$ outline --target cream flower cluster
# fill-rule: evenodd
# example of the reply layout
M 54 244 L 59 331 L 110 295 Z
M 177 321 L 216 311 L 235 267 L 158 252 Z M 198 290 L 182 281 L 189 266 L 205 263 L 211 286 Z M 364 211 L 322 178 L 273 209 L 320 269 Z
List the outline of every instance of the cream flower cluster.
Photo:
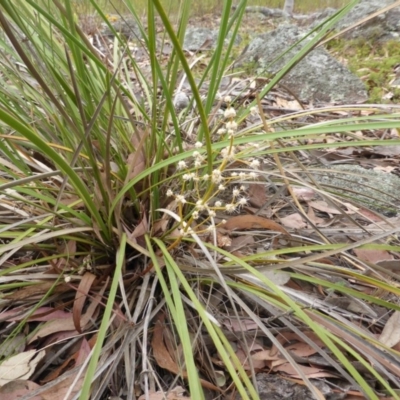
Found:
M 219 134 L 227 134 L 230 142 L 228 146 L 219 151 L 219 157 L 215 157 L 218 167 L 213 169 L 210 173 L 205 173 L 207 162 L 205 155 L 205 150 L 201 142 L 195 143 L 195 148 L 190 159 L 179 161 L 176 166 L 181 182 L 179 194 L 170 189 L 165 193 L 169 197 L 173 197 L 178 205 L 180 217 L 182 222 L 179 231 L 182 236 L 188 236 L 192 230 L 198 232 L 210 232 L 216 228 L 215 219 L 218 213 L 226 213 L 231 214 L 239 211 L 249 201 L 246 197 L 246 182 L 257 179 L 258 175 L 257 171 L 260 166 L 260 161 L 254 158 L 244 162 L 244 155 L 233 145 L 234 135 L 237 130 L 236 111 L 231 105 L 232 100 L 227 96 L 224 101 L 229 104 L 224 113 L 225 127 L 219 130 Z M 233 172 L 231 167 L 236 161 L 240 161 L 242 165 L 246 164 L 254 171 L 243 171 Z

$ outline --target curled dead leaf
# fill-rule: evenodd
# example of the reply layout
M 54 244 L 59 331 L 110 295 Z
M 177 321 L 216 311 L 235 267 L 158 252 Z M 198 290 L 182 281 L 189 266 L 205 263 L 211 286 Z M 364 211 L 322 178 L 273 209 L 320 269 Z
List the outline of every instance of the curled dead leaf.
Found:
M 259 229 L 263 229 L 280 232 L 285 234 L 290 235 L 281 225 L 272 220 L 258 216 L 254 215 L 239 215 L 241 216 L 230 217 L 224 225 L 222 225 L 223 229 L 229 231 L 242 230 Z
M 38 351 L 34 350 L 30 350 L 28 351 L 22 352 L 14 356 L 7 359 L 0 364 L 0 386 L 4 385 L 15 380 L 27 380 L 34 372 L 38 363 L 42 360 L 46 353 L 45 350 Z
M 386 323 L 384 328 L 379 338 L 379 341 L 389 347 L 393 347 L 400 342 L 400 311 L 395 311 L 391 316 Z

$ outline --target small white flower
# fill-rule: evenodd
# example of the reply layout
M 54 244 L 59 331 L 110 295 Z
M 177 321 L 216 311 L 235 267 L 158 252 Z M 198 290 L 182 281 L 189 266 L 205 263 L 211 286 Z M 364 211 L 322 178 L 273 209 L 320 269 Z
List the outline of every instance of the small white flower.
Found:
M 253 159 L 250 163 L 250 167 L 255 168 L 253 169 L 258 169 L 260 166 L 260 161 L 256 159 Z
M 241 191 L 237 188 L 234 188 L 232 192 L 232 194 L 234 198 L 238 196 L 239 196 L 240 192 Z
M 246 174 L 244 172 L 240 172 L 239 174 L 239 178 L 240 180 L 244 180 L 246 178 Z
M 250 172 L 249 175 L 250 179 L 256 179 L 258 178 L 258 174 L 254 172 Z
M 236 207 L 234 204 L 226 204 L 225 207 L 226 212 L 231 213 L 233 213 L 235 211 Z
M 232 172 L 231 175 L 231 177 L 237 177 L 238 175 L 238 173 L 236 172 Z
M 215 231 L 215 225 L 209 225 L 206 230 L 206 231 L 211 233 Z
M 212 178 L 211 178 L 213 183 L 220 183 L 223 178 L 222 179 L 222 174 L 220 170 L 216 169 L 212 171 Z
M 243 197 L 238 200 L 238 204 L 239 206 L 243 206 L 247 205 L 247 201 L 248 202 L 246 198 Z
M 175 197 L 178 203 L 183 204 L 187 203 L 186 202 L 186 200 L 184 196 L 185 195 L 176 195 L 176 197 Z
M 166 193 L 166 196 L 169 197 L 170 197 L 174 195 L 173 191 L 170 189 L 168 189 Z
M 228 136 L 230 137 L 234 136 L 235 132 L 235 131 L 231 129 L 227 131 Z
M 245 186 L 241 185 L 239 189 L 240 189 L 240 191 L 244 192 L 246 190 Z
M 258 114 L 258 108 L 256 107 L 251 107 L 250 110 L 250 114 L 253 116 L 257 116 Z
M 197 149 L 202 148 L 203 144 L 200 142 L 196 142 L 194 146 L 196 147 L 194 148 L 199 148 Z
M 225 119 L 230 119 L 235 117 L 236 116 L 236 112 L 234 108 L 232 107 L 230 107 L 225 110 L 224 115 Z
M 227 188 L 222 184 L 221 183 L 218 187 L 219 192 L 220 191 L 223 191 Z
M 204 161 L 205 157 L 198 152 L 197 151 L 193 153 L 193 157 L 194 156 L 196 160 L 200 161 Z
M 185 161 L 182 160 L 178 162 L 177 169 L 180 170 L 187 168 L 187 165 Z
M 211 218 L 214 218 L 216 216 L 216 212 L 214 210 L 210 209 L 209 208 L 208 213 Z
M 64 276 L 64 280 L 67 284 L 68 283 L 71 281 L 71 276 Z
M 194 166 L 197 168 L 201 167 L 202 163 L 202 160 L 198 159 L 196 159 L 194 163 Z
M 214 205 L 216 207 L 221 207 L 222 206 L 222 202 L 220 201 L 216 201 Z
M 192 179 L 192 175 L 190 174 L 184 174 L 182 177 L 183 180 L 186 181 L 190 181 Z
M 199 218 L 199 212 L 198 211 L 194 211 L 192 215 L 193 219 L 196 220 Z
M 232 100 L 231 96 L 228 95 L 224 97 L 224 102 L 229 103 L 233 102 L 232 101 Z
M 208 174 L 204 174 L 206 175 L 203 175 L 202 179 L 205 180 L 209 180 L 210 176 Z
M 226 124 L 226 128 L 229 132 L 229 130 L 236 131 L 238 126 L 236 122 L 234 121 L 228 121 Z
M 230 146 L 230 147 L 225 148 L 221 150 L 221 154 L 224 159 L 232 161 L 233 159 L 234 161 L 235 152 L 235 148 L 234 146 Z
M 222 135 L 226 133 L 228 131 L 224 128 L 221 128 L 217 130 L 217 134 L 220 135 Z
M 227 220 L 223 219 L 221 222 L 221 224 L 226 224 L 227 222 Z
M 203 202 L 203 200 L 198 200 L 196 203 L 196 209 L 200 211 L 202 211 L 206 209 L 206 205 Z

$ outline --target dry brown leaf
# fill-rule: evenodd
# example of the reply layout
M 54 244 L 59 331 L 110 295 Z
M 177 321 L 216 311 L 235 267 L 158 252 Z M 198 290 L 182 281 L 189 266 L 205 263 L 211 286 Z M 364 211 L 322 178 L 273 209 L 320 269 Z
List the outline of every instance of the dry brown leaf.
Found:
M 222 226 L 224 230 L 232 231 L 237 230 L 263 229 L 280 232 L 289 235 L 289 234 L 282 226 L 275 222 L 269 219 L 254 215 L 242 215 L 229 218 L 226 223 Z
M 240 322 L 238 320 L 234 318 L 229 318 L 231 319 L 225 318 L 222 322 L 228 329 L 234 332 L 249 331 L 257 329 L 258 325 L 257 324 L 254 320 L 250 319 L 241 319 Z
M 316 215 L 313 208 L 312 207 L 308 207 L 308 209 L 307 216 L 312 223 L 316 225 L 322 225 L 326 224 L 326 223 L 325 219 L 316 216 Z
M 291 351 L 294 354 L 300 357 L 307 357 L 316 353 L 314 349 L 306 343 L 304 341 L 299 335 L 293 332 L 285 332 L 276 337 L 277 341 L 286 347 L 284 348 Z M 325 345 L 321 339 L 312 331 L 302 333 L 313 342 L 317 346 L 321 348 L 325 347 Z M 274 355 L 279 353 L 278 349 L 274 344 L 271 349 L 271 354 Z M 287 342 L 290 345 L 286 346 Z
M 73 305 L 73 320 L 75 328 L 79 333 L 82 333 L 81 324 L 81 320 L 82 312 L 83 308 L 91 287 L 96 278 L 94 274 L 86 272 L 83 276 L 79 284 L 78 290 L 75 295 L 75 299 Z
M 327 378 L 331 377 L 334 378 L 338 376 L 330 372 L 322 370 L 324 369 L 314 367 L 310 367 L 298 364 L 297 366 L 299 367 L 306 377 L 315 379 L 318 378 Z M 290 363 L 286 362 L 286 363 L 274 367 L 273 370 L 277 372 L 283 372 L 295 378 L 301 378 L 298 373 Z
M 39 338 L 45 337 L 57 332 L 66 331 L 76 331 L 74 321 L 71 313 L 70 318 L 57 318 L 50 321 L 40 327 L 28 341 L 29 344 L 38 339 Z M 106 282 L 101 290 L 95 296 L 91 303 L 87 309 L 86 313 L 81 317 L 81 325 L 85 330 L 86 325 L 90 325 L 93 316 L 102 298 L 102 296 L 109 282 Z
M 360 208 L 358 212 L 368 219 L 368 220 L 376 222 L 384 221 L 384 217 L 379 215 L 376 214 L 378 213 L 375 213 L 365 208 Z
M 34 313 L 27 319 L 30 321 L 42 322 L 51 320 L 55 318 L 68 318 L 70 317 L 70 313 L 62 310 L 58 310 L 52 307 L 41 307 L 34 311 Z M 18 320 L 20 319 L 15 319 Z
M 143 238 L 145 234 L 149 232 L 149 226 L 147 220 L 146 214 L 144 213 L 143 212 L 143 217 L 142 219 L 135 228 L 134 230 L 129 236 L 130 239 L 135 241 L 136 242 L 138 238 Z
M 244 235 L 240 236 L 237 236 L 231 239 L 231 244 L 225 248 L 225 249 L 231 252 L 238 250 L 242 250 L 242 249 L 246 250 L 245 253 L 249 253 L 249 250 L 254 249 L 255 239 L 254 241 L 254 236 L 250 235 Z
M 294 195 L 295 195 L 298 200 L 303 201 L 308 201 L 312 200 L 315 196 L 316 195 L 315 191 L 311 188 L 305 187 L 297 187 L 295 186 L 291 188 Z
M 182 364 L 184 360 L 182 351 L 182 347 L 181 345 L 177 346 L 175 335 L 173 334 L 169 328 L 169 327 L 164 325 L 163 334 L 164 343 L 169 353 L 176 364 Z
M 153 333 L 152 345 L 154 357 L 158 365 L 158 366 L 171 372 L 178 375 L 182 374 L 183 372 L 178 366 L 172 358 L 166 347 L 164 343 L 163 335 L 163 331 L 165 328 L 163 321 L 164 321 L 165 317 L 160 315 L 158 320 L 156 322 Z
M 286 350 L 291 352 L 299 357 L 308 357 L 314 354 L 318 352 L 313 347 L 308 344 L 304 342 L 298 342 L 285 347 Z M 320 347 L 323 343 L 319 343 Z
M 77 374 L 72 374 L 59 382 L 54 386 L 45 391 L 41 392 L 41 400 L 65 400 L 65 396 L 70 390 L 72 384 L 74 384 L 73 388 L 68 399 L 73 399 L 75 395 L 79 392 L 82 386 L 85 377 L 85 373 L 84 371 L 76 382 L 75 379 Z
M 381 261 L 388 260 L 392 260 L 395 258 L 388 251 L 379 249 L 366 249 L 360 248 L 358 249 L 354 249 L 354 252 L 360 260 L 372 263 L 377 263 Z
M 267 201 L 266 189 L 264 184 L 250 183 L 252 184 L 249 184 L 247 192 L 248 192 L 248 200 L 250 205 L 257 208 L 261 208 Z
M 39 385 L 31 381 L 21 380 L 15 380 L 4 385 L 0 387 L 0 396 L 1 400 L 15 400 L 23 397 L 31 393 L 40 387 Z M 42 400 L 42 396 L 35 396 L 28 398 L 31 400 Z
M 11 335 L 6 339 L 8 340 L 3 340 L 0 344 L 0 359 L 7 358 L 15 354 L 20 353 L 26 348 L 26 337 L 23 333 L 19 333 L 15 335 L 16 336 Z
M 41 282 L 37 284 L 30 286 L 26 286 L 19 290 L 13 292 L 4 296 L 4 298 L 12 300 L 21 300 L 29 298 L 31 301 L 33 297 L 37 296 L 41 298 L 51 289 L 53 290 L 53 294 L 58 293 L 62 293 L 70 290 L 70 286 L 66 284 L 62 283 L 53 288 L 55 282 L 49 281 L 47 282 Z
M 387 321 L 379 338 L 380 342 L 391 348 L 400 342 L 400 311 L 395 311 Z
M 276 360 L 280 358 L 276 355 L 272 355 L 271 353 L 271 350 L 261 350 L 263 351 L 259 351 L 253 354 L 252 355 L 252 359 L 255 360 L 264 360 L 262 361 L 271 360 Z
M 252 361 L 250 365 L 248 354 L 241 349 L 238 349 L 235 353 L 242 365 L 244 369 L 248 371 L 251 370 L 251 364 L 255 371 L 258 372 L 265 368 L 265 361 L 262 359 L 254 359 L 251 355 Z
M 396 259 L 398 260 L 383 260 L 376 263 L 378 265 L 394 272 L 398 272 L 400 269 L 400 260 Z
M 281 97 L 277 96 L 276 95 L 275 100 L 277 107 L 286 109 L 295 110 L 300 110 L 303 108 L 297 100 L 287 100 Z
M 330 214 L 337 215 L 341 214 L 341 211 L 333 206 L 330 206 L 327 202 L 320 200 L 322 201 L 313 201 L 308 203 L 309 205 L 310 206 L 319 211 L 324 212 Z
M 295 213 L 288 215 L 285 217 L 279 218 L 282 223 L 282 224 L 289 228 L 294 229 L 302 229 L 306 227 L 307 225 L 302 216 L 298 213 Z
M 85 339 L 83 339 L 80 346 L 79 350 L 77 351 L 65 361 L 57 368 L 49 374 L 40 382 L 43 384 L 52 381 L 57 378 L 65 372 L 69 370 L 82 364 L 86 360 L 90 353 L 91 349 L 89 342 Z M 91 345 L 94 345 L 93 340 Z
M 149 232 L 149 226 L 146 214 L 147 214 L 144 206 L 141 203 L 140 208 L 140 212 L 142 216 L 142 217 L 139 223 L 137 224 L 132 233 L 128 233 L 128 236 L 131 241 L 143 247 L 146 247 L 146 242 L 144 238 L 145 234 Z
M 68 197 L 63 197 L 65 198 L 60 199 L 60 204 L 67 206 L 68 206 L 73 209 L 81 209 L 85 208 L 84 203 L 81 197 L 74 195 L 68 195 Z M 77 203 L 73 206 L 70 205 L 74 203 Z
M 155 221 L 152 225 L 152 235 L 155 235 L 159 233 L 164 233 L 167 229 L 168 225 L 172 218 L 168 213 L 164 213 L 161 218 L 160 220 Z M 178 204 L 177 200 L 172 200 L 165 208 L 168 210 L 175 211 L 178 205 Z
M 276 285 L 282 286 L 286 284 L 290 281 L 291 277 L 290 274 L 285 271 L 277 270 L 264 270 L 259 272 Z M 243 274 L 239 275 L 243 277 Z M 252 274 L 247 274 L 247 276 L 248 276 Z
M 18 354 L 7 359 L 0 364 L 0 387 L 12 381 L 17 380 L 27 380 L 33 374 L 38 363 L 42 360 L 46 353 L 44 350 L 39 351 L 33 350 L 29 350 Z
M 127 164 L 129 173 L 128 178 L 130 180 L 134 179 L 139 173 L 143 172 L 146 166 L 145 159 L 145 154 L 142 148 L 141 150 L 130 153 L 127 160 Z
M 393 157 L 400 156 L 400 145 L 396 145 L 390 144 L 392 145 L 382 146 L 377 146 L 373 148 L 372 153 L 373 154 L 382 156 L 387 157 Z

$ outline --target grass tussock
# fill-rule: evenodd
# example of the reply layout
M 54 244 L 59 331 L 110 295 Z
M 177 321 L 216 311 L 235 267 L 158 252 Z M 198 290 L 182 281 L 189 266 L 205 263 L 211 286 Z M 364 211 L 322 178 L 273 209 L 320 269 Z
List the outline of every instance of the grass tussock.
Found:
M 315 398 L 323 398 L 315 379 L 323 377 L 333 390 L 348 391 L 370 399 L 382 398 L 382 392 L 396 399 L 400 376 L 397 348 L 389 332 L 400 310 L 397 273 L 365 256 L 377 250 L 398 260 L 400 226 L 332 187 L 318 184 L 310 172 L 314 167 L 307 155 L 332 148 L 384 146 L 388 141 L 370 133 L 398 130 L 400 114 L 397 108 L 381 105 L 301 110 L 284 116 L 270 116 L 262 101 L 296 62 L 307 54 L 353 6 L 355 1 L 333 16 L 280 72 L 248 95 L 220 94 L 219 87 L 228 70 L 232 48 L 247 2 L 240 2 L 233 13 L 230 0 L 223 4 L 218 41 L 198 81 L 192 71 L 198 60 L 188 58 L 181 48 L 191 9 L 190 1 L 181 4 L 178 27 L 173 27 L 161 2 L 149 1 L 145 28 L 140 13 L 128 3 L 129 13 L 137 22 L 146 59 L 135 58 L 127 40 L 117 33 L 108 53 L 99 52 L 77 24 L 74 3 L 54 1 L 52 11 L 33 0 L 22 2 L 0 2 L 0 20 L 3 30 L 0 40 L 0 241 L 0 355 L 0 391 L 11 390 L 16 377 L 9 374 L 7 365 L 31 366 L 24 376 L 29 390 L 23 394 L 48 398 L 59 392 L 64 398 L 99 399 L 118 395 L 128 399 L 151 398 L 155 391 L 176 393 L 179 387 L 193 399 L 238 397 L 257 400 L 257 372 L 268 371 L 301 380 Z M 182 79 L 186 79 L 190 96 L 177 102 Z M 294 341 L 310 349 L 300 357 L 290 345 Z M 95 0 L 90 5 L 106 24 L 108 18 Z M 160 49 L 167 41 L 173 50 L 166 56 Z M 314 122 L 304 125 L 305 116 L 312 116 Z M 341 232 L 351 228 L 351 239 Z

